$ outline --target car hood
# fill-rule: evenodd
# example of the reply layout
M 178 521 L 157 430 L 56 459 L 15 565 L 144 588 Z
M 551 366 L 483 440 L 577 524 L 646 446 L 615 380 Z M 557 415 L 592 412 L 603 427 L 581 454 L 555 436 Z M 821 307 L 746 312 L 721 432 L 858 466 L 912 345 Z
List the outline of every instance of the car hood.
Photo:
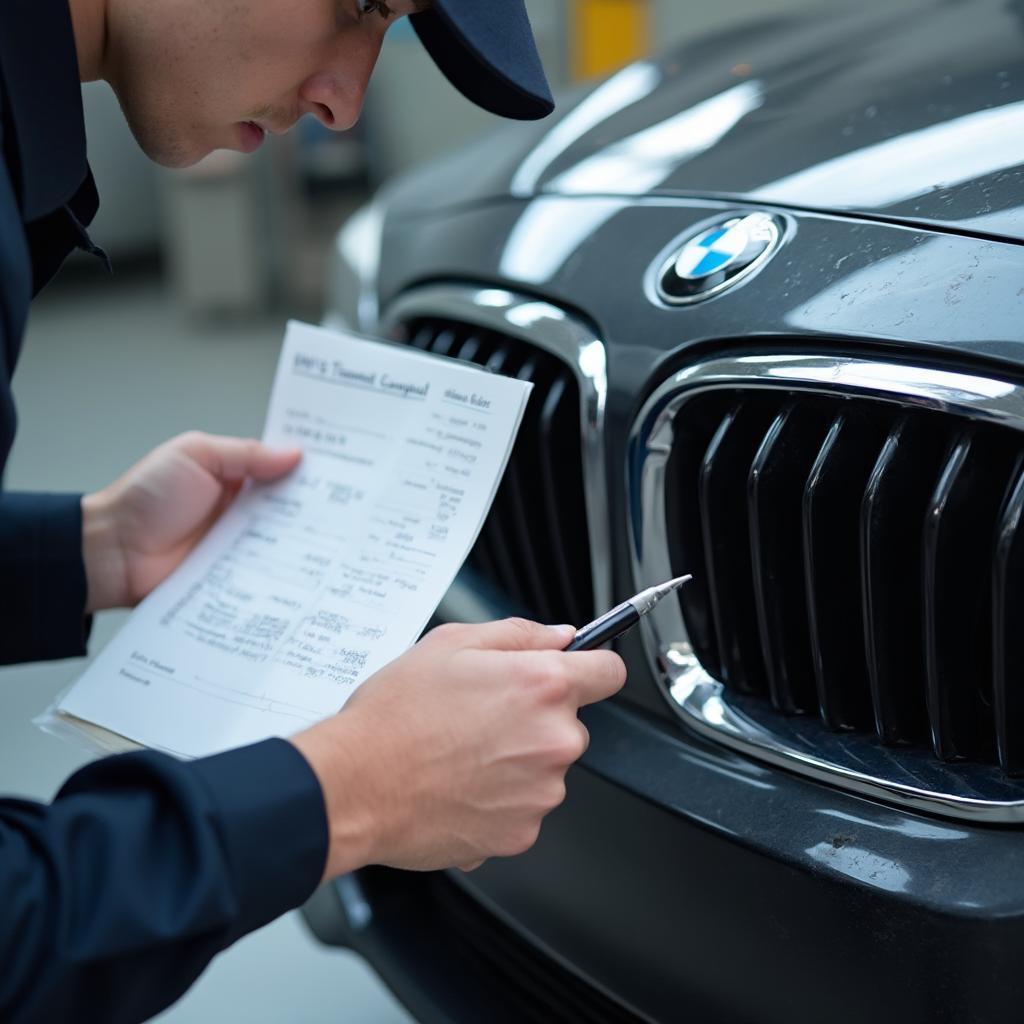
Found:
M 724 197 L 794 208 L 860 213 L 1024 241 L 1024 0 L 921 0 L 842 12 L 759 20 L 675 50 L 660 60 L 635 62 L 580 96 L 562 102 L 558 116 L 539 125 L 513 125 L 400 182 L 392 194 L 397 211 L 411 213 L 502 196 L 565 195 Z

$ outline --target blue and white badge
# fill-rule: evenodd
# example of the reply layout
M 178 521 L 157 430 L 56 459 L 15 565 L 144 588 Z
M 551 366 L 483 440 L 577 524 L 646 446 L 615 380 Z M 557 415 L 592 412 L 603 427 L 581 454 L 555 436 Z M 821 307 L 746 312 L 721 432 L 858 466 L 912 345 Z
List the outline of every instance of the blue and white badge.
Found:
M 776 249 L 782 236 L 782 223 L 770 214 L 760 212 L 746 215 L 733 215 L 701 230 L 658 264 L 656 293 L 663 301 L 673 305 L 692 303 L 712 296 L 735 284 L 764 264 Z

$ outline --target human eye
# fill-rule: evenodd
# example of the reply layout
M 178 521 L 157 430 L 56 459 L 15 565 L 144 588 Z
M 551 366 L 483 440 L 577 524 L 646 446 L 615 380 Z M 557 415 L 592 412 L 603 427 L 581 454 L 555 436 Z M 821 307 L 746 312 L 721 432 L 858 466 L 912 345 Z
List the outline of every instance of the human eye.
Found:
M 387 21 L 392 15 L 387 3 L 380 0 L 359 0 L 358 5 L 359 15 L 360 19 L 377 13 Z

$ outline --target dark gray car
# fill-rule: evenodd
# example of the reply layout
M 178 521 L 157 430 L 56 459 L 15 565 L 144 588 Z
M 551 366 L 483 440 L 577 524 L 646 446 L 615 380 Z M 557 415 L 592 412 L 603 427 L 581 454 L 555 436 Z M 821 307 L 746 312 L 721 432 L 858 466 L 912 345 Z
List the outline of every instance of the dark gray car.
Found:
M 593 743 L 532 852 L 462 875 L 364 870 L 323 891 L 308 913 L 320 937 L 361 951 L 422 1021 L 972 1022 L 1022 1019 L 1024 926 L 1024 346 L 1024 5 L 1016 0 L 930 0 L 830 16 L 761 21 L 616 74 L 542 125 L 513 127 L 392 186 L 339 237 L 332 319 L 535 382 L 529 411 L 487 527 L 440 613 L 461 620 L 514 613 L 579 624 L 646 585 L 689 571 L 695 580 L 619 644 L 631 675 L 622 697 L 584 713 Z

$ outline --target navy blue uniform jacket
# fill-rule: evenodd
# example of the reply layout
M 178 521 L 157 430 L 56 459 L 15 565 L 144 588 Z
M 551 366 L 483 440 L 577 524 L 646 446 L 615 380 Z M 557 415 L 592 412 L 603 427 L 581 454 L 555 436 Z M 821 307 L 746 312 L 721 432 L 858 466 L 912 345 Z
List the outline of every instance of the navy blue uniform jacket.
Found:
M 326 857 L 326 822 L 321 790 L 308 764 L 287 741 L 274 740 L 189 764 L 151 751 L 98 761 L 70 778 L 50 806 L 18 799 L 0 800 L 0 1021 L 139 1021 L 153 1015 L 179 996 L 219 950 L 306 899 L 319 880 Z M 85 232 L 98 204 L 87 162 L 77 60 L 66 0 L 3 0 L 0 4 L 0 414 L 0 472 L 10 451 L 16 425 L 9 383 L 19 354 L 30 301 L 73 248 L 94 249 Z M 86 584 L 81 551 L 79 496 L 0 493 L 0 663 L 71 657 L 84 653 Z

